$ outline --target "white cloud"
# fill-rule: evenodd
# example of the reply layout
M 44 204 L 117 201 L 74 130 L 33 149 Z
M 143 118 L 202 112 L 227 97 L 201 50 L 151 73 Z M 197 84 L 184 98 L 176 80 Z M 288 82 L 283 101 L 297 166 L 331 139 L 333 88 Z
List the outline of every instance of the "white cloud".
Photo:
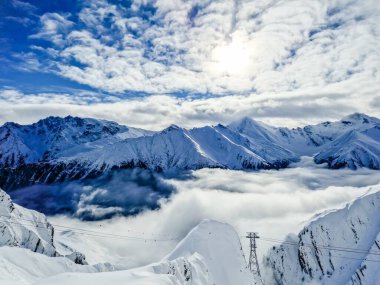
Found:
M 311 88 L 296 92 L 268 93 L 260 95 L 238 95 L 220 96 L 209 98 L 178 98 L 166 95 L 154 95 L 125 99 L 87 91 L 75 91 L 58 93 L 46 92 L 38 94 L 25 94 L 15 89 L 9 89 L 0 90 L 0 122 L 13 121 L 24 124 L 31 123 L 48 116 L 61 116 L 72 115 L 112 120 L 126 125 L 155 130 L 160 130 L 174 123 L 188 128 L 210 124 L 229 123 L 244 116 L 249 116 L 270 124 L 292 127 L 329 120 L 336 120 L 354 112 L 364 112 L 370 115 L 380 117 L 379 109 L 376 103 L 380 90 L 380 86 L 366 85 L 358 80 L 357 87 L 363 93 L 359 93 L 354 89 L 347 91 L 344 83 L 336 83 L 332 89 L 323 91 Z M 372 101 L 363 101 L 363 94 L 375 94 Z
M 21 1 L 17 0 L 12 0 L 11 3 L 11 5 L 15 8 L 20 9 L 31 14 L 37 10 L 39 9 L 37 7 L 33 5 L 28 2 Z
M 40 17 L 41 27 L 38 33 L 30 35 L 29 38 L 34 39 L 43 39 L 51 42 L 57 45 L 62 45 L 64 42 L 64 38 L 70 27 L 74 24 L 72 21 L 68 20 L 69 14 L 49 13 L 45 13 Z
M 24 26 L 25 27 L 27 27 L 33 24 L 34 22 L 33 20 L 27 17 L 20 17 L 10 16 L 6 16 L 5 19 L 8 20 L 18 23 Z
M 344 170 L 332 171 L 321 166 L 316 166 L 306 159 L 299 167 L 275 171 L 246 172 L 215 169 L 205 169 L 193 172 L 189 179 L 179 180 L 173 179 L 168 182 L 176 186 L 178 192 L 168 201 L 164 201 L 160 210 L 146 212 L 135 217 L 114 219 L 100 222 L 82 222 L 62 217 L 57 217 L 52 220 L 58 224 L 66 223 L 72 226 L 110 233 L 116 232 L 120 235 L 143 237 L 150 239 L 166 239 L 172 237 L 183 237 L 189 230 L 203 219 L 214 219 L 232 224 L 241 235 L 248 231 L 257 231 L 264 237 L 283 239 L 287 233 L 298 231 L 304 222 L 318 212 L 341 206 L 347 202 L 363 194 L 368 190 L 368 186 L 380 183 L 380 177 L 376 171 L 362 169 L 358 171 Z M 75 242 L 89 257 L 92 262 L 97 262 L 106 260 L 117 263 L 122 262 L 132 267 L 158 261 L 175 246 L 176 242 L 132 241 L 82 236 L 68 235 L 67 240 L 80 240 Z M 272 245 L 259 241 L 259 251 L 260 255 Z M 246 251 L 248 246 L 243 238 L 243 245 Z M 153 236 L 148 233 L 154 233 L 159 236 Z M 96 253 L 92 250 L 97 247 Z
M 258 118 L 277 124 L 292 126 L 324 120 L 336 119 L 353 112 L 362 112 L 380 116 L 377 104 L 380 92 L 380 53 L 379 7 L 374 1 L 326 1 L 322 0 L 304 1 L 196 1 L 134 1 L 130 9 L 101 0 L 84 3 L 78 15 L 79 20 L 72 23 L 73 15 L 48 13 L 40 17 L 41 27 L 39 33 L 29 36 L 53 42 L 51 47 L 32 45 L 32 51 L 49 57 L 48 61 L 31 53 L 18 54 L 17 59 L 25 63 L 16 65 L 19 70 L 51 72 L 105 92 L 117 93 L 118 97 L 128 97 L 129 91 L 148 93 L 151 97 L 125 99 L 111 104 L 109 99 L 96 95 L 97 99 L 86 101 L 81 92 L 55 96 L 38 95 L 27 96 L 9 107 L 3 98 L 1 121 L 31 122 L 46 115 L 63 115 L 67 114 L 105 118 L 146 128 L 159 129 L 173 123 L 190 126 L 221 122 L 225 123 L 243 116 Z M 31 98 L 44 98 L 44 105 L 35 105 Z M 190 95 L 184 98 L 175 98 L 177 91 Z M 210 93 L 224 95 L 219 98 L 209 97 Z M 196 99 L 192 94 L 201 94 Z
M 128 92 L 120 93 L 126 90 L 148 92 L 151 97 L 115 100 L 115 97 L 98 94 L 83 96 L 83 92 L 40 92 L 41 94 L 20 94 L 18 101 L 2 98 L 0 122 L 11 121 L 29 123 L 48 115 L 76 115 L 111 119 L 125 124 L 154 129 L 159 129 L 173 123 L 188 127 L 205 124 L 226 123 L 243 116 L 258 118 L 274 124 L 296 125 L 336 119 L 353 112 L 362 112 L 380 117 L 378 105 L 380 90 L 380 54 L 376 51 L 380 48 L 377 6 L 371 1 L 354 1 L 349 3 L 337 1 L 293 1 L 289 2 L 263 1 L 163 1 L 135 1 L 130 11 L 102 0 L 85 4 L 79 15 L 80 22 L 72 22 L 69 14 L 48 13 L 41 16 L 41 30 L 30 37 L 51 41 L 54 46 L 47 48 L 35 44 L 31 49 L 37 53 L 46 52 L 51 58 L 47 61 L 30 52 L 12 56 L 25 63 L 16 65 L 19 70 L 34 72 L 53 72 L 70 79 L 99 89 L 118 93 L 119 98 L 128 96 Z M 200 93 L 200 97 L 177 98 L 165 94 L 178 91 Z M 155 14 L 141 16 L 147 5 L 156 10 Z M 208 97 L 208 93 L 224 94 L 221 98 Z
M 60 75 L 91 86 L 112 92 L 122 92 L 128 90 L 156 93 L 168 93 L 178 91 L 224 93 L 248 93 L 254 89 L 259 93 L 288 91 L 313 87 L 323 89 L 336 82 L 345 81 L 353 88 L 357 77 L 369 84 L 379 83 L 378 67 L 380 62 L 380 56 L 377 51 L 380 47 L 378 21 L 380 15 L 375 1 L 357 1 L 347 2 L 318 0 L 310 1 L 214 1 L 135 1 L 130 10 L 109 3 L 104 0 L 98 0 L 85 5 L 79 14 L 80 22 L 69 31 L 61 28 L 73 25 L 65 16 L 54 14 L 45 14 L 41 19 L 43 27 L 38 37 L 50 38 L 55 43 L 59 42 L 58 54 L 53 55 Z M 148 19 L 142 16 L 143 11 L 138 8 L 149 4 L 157 11 Z M 232 61 L 241 66 L 226 67 Z M 80 65 L 72 64 L 72 59 L 79 61 Z M 215 56 L 219 51 L 224 48 L 221 56 Z

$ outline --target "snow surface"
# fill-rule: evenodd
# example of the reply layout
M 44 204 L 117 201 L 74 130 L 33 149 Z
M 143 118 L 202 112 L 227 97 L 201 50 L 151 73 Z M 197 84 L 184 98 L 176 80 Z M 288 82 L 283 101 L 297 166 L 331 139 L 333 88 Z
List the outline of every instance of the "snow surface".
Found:
M 4 247 L 0 249 L 0 284 L 94 284 L 135 284 L 196 285 L 204 285 L 208 284 L 229 285 L 237 284 L 246 285 L 260 284 L 246 267 L 245 260 L 238 235 L 231 226 L 214 221 L 205 220 L 192 230 L 178 245 L 170 254 L 161 261 L 141 268 L 126 270 L 106 264 L 100 264 L 91 266 L 87 265 L 80 266 L 63 257 L 49 257 L 23 249 Z
M 247 268 L 240 240 L 235 230 L 230 225 L 213 221 L 205 220 L 192 230 L 164 260 L 174 260 L 183 256 L 190 256 L 195 253 L 197 253 L 202 256 L 209 273 L 209 284 L 218 284 L 222 285 L 235 284 L 254 284 L 252 274 Z
M 138 137 L 152 134 L 153 132 L 119 125 L 113 122 L 88 118 L 81 118 L 68 116 L 64 118 L 56 117 L 49 117 L 30 125 L 20 125 L 13 123 L 7 123 L 0 127 L 0 164 L 13 167 L 26 163 L 33 163 L 41 161 L 48 161 L 59 157 L 70 156 L 74 156 L 79 153 L 102 147 L 109 144 L 129 138 Z
M 98 169 L 103 168 L 105 164 L 108 168 L 125 165 L 131 166 L 141 166 L 160 171 L 178 169 L 178 170 L 197 169 L 205 167 L 215 167 L 235 169 L 242 169 L 249 168 L 253 169 L 264 168 L 275 168 L 287 163 L 298 160 L 294 154 L 279 147 L 274 146 L 271 150 L 268 145 L 254 143 L 246 137 L 223 126 L 220 125 L 215 127 L 205 127 L 188 130 L 174 126 L 153 135 L 127 140 L 96 150 L 80 155 L 72 159 L 80 162 L 86 164 L 89 169 L 95 168 Z M 70 160 L 71 158 L 63 158 L 64 161 Z
M 315 161 L 318 163 L 328 162 L 329 167 L 334 168 L 348 167 L 352 169 L 356 169 L 364 166 L 374 169 L 380 169 L 380 125 L 361 131 L 352 130 L 344 134 L 331 143 L 330 147 L 325 150 L 323 150 L 315 156 Z
M 104 284 L 110 282 L 114 284 L 160 284 L 183 285 L 187 284 L 200 285 L 211 284 L 226 285 L 239 284 L 244 285 L 257 284 L 255 278 L 247 268 L 239 237 L 231 226 L 214 221 L 205 220 L 189 232 L 187 236 L 178 244 L 176 248 L 161 261 L 141 268 L 127 270 L 122 266 L 113 266 L 109 264 L 81 265 L 74 263 L 78 261 L 84 264 L 84 256 L 62 242 L 54 240 L 54 229 L 43 214 L 15 205 L 4 191 L 0 190 L 0 212 L 1 218 L 0 227 L 0 284 L 81 284 L 85 283 Z
M 49 223 L 44 215 L 35 211 L 26 209 L 13 203 L 10 198 L 9 195 L 0 189 L 0 246 L 10 246 L 27 248 L 35 252 L 42 253 L 48 256 L 54 256 L 58 255 L 53 244 L 53 238 L 54 230 L 51 224 Z
M 85 256 L 74 249 L 60 242 L 58 251 L 55 245 L 54 234 L 54 228 L 48 221 L 46 216 L 36 211 L 27 209 L 12 202 L 10 196 L 2 190 L 0 188 L 0 246 L 5 246 L 25 248 L 34 252 L 43 254 L 50 257 L 65 256 L 66 259 L 69 259 L 79 264 L 86 264 Z
M 379 269 L 380 251 L 380 186 L 375 186 L 367 194 L 346 205 L 343 209 L 331 210 L 317 216 L 296 236 L 292 235 L 288 236 L 287 240 L 279 246 L 275 246 L 269 253 L 266 260 L 267 268 L 273 275 L 277 284 L 287 284 L 291 285 L 304 284 L 308 282 L 315 282 L 311 284 L 322 284 L 326 285 L 347 284 L 375 285 L 380 284 L 380 273 Z
M 81 265 L 77 264 L 65 257 L 49 257 L 45 255 L 33 252 L 27 249 L 11 247 L 6 246 L 4 247 L 0 247 L 0 284 L 5 285 L 28 285 L 48 277 L 67 272 L 78 272 L 93 273 L 105 271 L 111 271 L 119 269 L 109 264 L 85 265 Z

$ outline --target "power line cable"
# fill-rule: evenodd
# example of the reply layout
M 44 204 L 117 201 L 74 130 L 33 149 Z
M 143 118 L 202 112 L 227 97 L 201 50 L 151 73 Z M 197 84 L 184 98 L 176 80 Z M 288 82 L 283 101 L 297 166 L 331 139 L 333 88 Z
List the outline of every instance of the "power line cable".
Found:
M 156 239 L 141 237 L 121 235 L 89 230 L 87 230 L 71 227 L 59 225 L 32 220 L 1 215 L 0 217 L 17 220 L 17 219 L 22 220 L 29 222 L 29 224 L 22 223 L 9 220 L 2 220 L 6 222 L 19 225 L 28 226 L 33 226 L 38 228 L 38 225 L 52 225 L 55 231 L 62 232 L 66 232 L 69 230 L 77 234 L 90 236 L 107 238 L 120 239 L 134 240 L 148 242 L 160 242 L 179 241 L 179 238 L 161 239 Z M 299 247 L 300 246 L 337 251 L 345 252 L 349 253 L 360 254 L 376 255 L 380 256 L 380 252 L 375 252 L 368 250 L 356 249 L 344 247 L 339 247 L 329 246 L 317 244 L 306 244 L 308 243 L 301 244 L 294 242 L 285 240 L 281 240 L 267 237 L 261 237 L 261 240 L 282 244 L 285 244 Z M 363 260 L 373 262 L 380 262 L 376 260 L 362 259 L 349 257 L 339 256 L 335 256 L 335 257 L 351 259 L 358 260 Z M 244 235 L 239 237 L 245 237 Z
M 95 231 L 87 230 L 76 228 L 69 227 L 65 226 L 55 225 L 49 223 L 45 223 L 31 220 L 23 219 L 24 220 L 29 222 L 31 223 L 22 223 L 9 220 L 2 220 L 2 221 L 14 224 L 26 226 L 32 226 L 38 228 L 38 224 L 47 225 L 49 224 L 53 226 L 55 231 L 62 232 L 67 232 L 67 230 L 69 230 L 73 232 L 78 234 L 82 234 L 91 236 L 122 239 L 136 240 L 145 241 L 164 242 L 173 241 L 177 241 L 179 240 L 175 238 L 165 239 L 157 239 L 142 237 L 130 236 L 113 234 Z
M 330 255 L 333 257 L 341 258 L 345 259 L 349 259 L 363 261 L 376 262 L 380 263 L 380 260 L 375 260 L 364 258 L 357 258 L 338 255 Z M 298 247 L 301 246 L 297 243 L 287 243 L 287 245 Z M 359 254 L 358 252 L 354 252 L 348 251 L 350 253 Z M 328 248 L 321 248 L 327 250 L 328 250 Z M 264 239 L 262 240 L 269 241 L 265 239 Z M 329 249 L 331 250 L 336 250 L 334 249 Z M 269 242 L 273 242 L 275 241 L 271 241 Z M 375 255 L 377 255 L 376 253 Z
M 295 242 L 284 240 L 279 240 L 271 238 L 265 237 L 260 238 L 264 240 L 277 243 L 286 244 L 294 244 L 298 246 L 312 247 L 313 248 L 315 247 L 320 248 L 346 252 L 355 253 L 361 253 L 365 254 L 378 255 L 380 256 L 380 251 L 374 251 L 362 249 L 357 249 L 345 247 L 327 246 L 328 245 L 315 244 L 303 243 L 301 244 L 297 242 Z
M 298 246 L 310 246 L 320 248 L 325 248 L 334 250 L 339 251 L 344 251 L 358 253 L 363 253 L 367 254 L 380 255 L 380 251 L 374 251 L 363 249 L 344 247 L 335 246 L 318 244 L 303 243 L 301 244 L 297 242 L 293 242 L 288 240 L 283 240 L 267 237 L 261 237 L 261 240 L 264 240 L 276 243 L 289 244 L 295 244 Z M 246 237 L 242 235 L 241 235 L 240 237 Z
M 109 233 L 99 232 L 100 231 L 86 230 L 82 229 L 73 227 L 65 226 L 57 224 L 53 224 L 49 222 L 46 223 L 38 221 L 27 219 L 26 219 L 19 217 L 13 217 L 2 215 L 0 215 L 0 217 L 3 217 L 11 219 L 21 220 L 31 222 L 38 224 L 47 225 L 52 225 L 53 227 L 57 227 L 69 229 L 73 230 L 86 231 L 96 233 L 104 234 L 108 234 Z M 136 231 L 128 229 L 127 228 L 128 233 L 129 231 L 133 232 L 138 233 L 145 235 L 158 236 L 169 237 L 166 239 L 173 239 L 177 240 L 179 238 L 177 237 L 170 237 L 166 235 L 158 234 L 143 232 Z M 124 237 L 126 237 L 122 235 L 110 234 L 109 235 Z

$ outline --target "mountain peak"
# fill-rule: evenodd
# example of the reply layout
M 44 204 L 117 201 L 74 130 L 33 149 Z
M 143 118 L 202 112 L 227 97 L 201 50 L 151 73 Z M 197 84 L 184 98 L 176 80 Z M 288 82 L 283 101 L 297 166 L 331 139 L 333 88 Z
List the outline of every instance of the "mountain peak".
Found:
M 188 234 L 164 260 L 174 260 L 181 257 L 187 257 L 196 253 L 202 256 L 203 261 L 209 272 L 211 281 L 210 284 L 252 284 L 252 280 L 257 285 L 245 263 L 244 255 L 238 234 L 233 227 L 227 224 L 211 220 L 204 220 L 188 233 Z
M 258 124 L 256 123 L 258 122 L 253 119 L 247 116 L 244 116 L 244 117 L 232 123 L 233 124 L 244 126 L 242 125 L 247 125 Z
M 32 125 L 37 126 L 38 126 L 49 125 L 47 126 L 54 125 L 59 125 L 69 121 L 70 120 L 74 117 L 64 117 L 53 116 L 49 116 L 49 117 L 42 119 Z
M 177 125 L 173 124 L 171 124 L 171 125 L 163 130 L 162 133 L 165 133 L 178 130 L 179 130 L 183 129 Z
M 20 125 L 16 123 L 12 122 L 8 122 L 4 123 L 2 127 L 10 129 L 9 128 L 19 127 Z
M 249 117 L 245 116 L 245 117 L 235 121 L 228 125 L 228 127 L 230 127 L 236 130 L 240 130 L 239 131 L 246 129 L 250 129 L 254 128 L 261 127 L 263 124 Z
M 369 116 L 363 113 L 354 113 L 344 117 L 341 121 L 341 122 L 346 123 L 362 123 L 367 124 L 374 121 L 379 120 L 377 119 Z

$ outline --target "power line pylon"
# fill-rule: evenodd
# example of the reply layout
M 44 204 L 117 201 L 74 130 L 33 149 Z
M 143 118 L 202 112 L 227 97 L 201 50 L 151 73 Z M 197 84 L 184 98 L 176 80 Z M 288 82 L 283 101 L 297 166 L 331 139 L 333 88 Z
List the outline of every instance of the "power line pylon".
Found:
M 249 238 L 250 240 L 250 254 L 249 258 L 248 267 L 253 274 L 257 275 L 260 279 L 261 281 L 261 277 L 259 265 L 257 257 L 256 248 L 257 248 L 256 241 L 259 237 L 257 233 L 253 232 L 248 232 L 246 238 Z

